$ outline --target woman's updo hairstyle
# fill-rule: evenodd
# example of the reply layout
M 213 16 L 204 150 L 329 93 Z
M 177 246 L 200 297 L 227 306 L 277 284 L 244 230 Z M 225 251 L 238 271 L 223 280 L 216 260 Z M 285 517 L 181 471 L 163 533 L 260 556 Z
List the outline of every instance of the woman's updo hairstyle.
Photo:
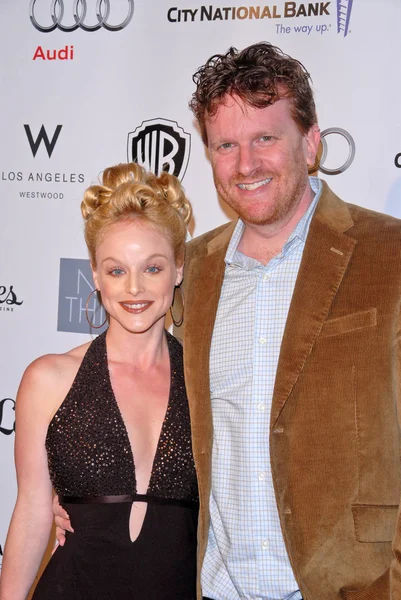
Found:
M 187 230 L 186 226 L 190 220 L 192 212 L 190 204 L 178 179 L 164 171 L 160 176 L 156 176 L 135 163 L 124 163 L 105 169 L 99 185 L 92 185 L 86 190 L 81 206 L 82 215 L 85 221 L 85 238 L 92 265 L 96 267 L 96 250 L 103 237 L 110 227 L 120 221 L 138 219 L 164 234 L 173 247 L 176 262 L 179 266 L 183 261 Z

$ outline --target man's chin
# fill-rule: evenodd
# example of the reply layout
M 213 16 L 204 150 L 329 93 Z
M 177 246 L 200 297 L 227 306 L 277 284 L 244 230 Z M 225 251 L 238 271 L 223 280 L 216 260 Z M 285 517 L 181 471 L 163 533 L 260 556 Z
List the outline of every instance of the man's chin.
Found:
M 282 216 L 276 213 L 255 213 L 247 211 L 236 211 L 241 220 L 246 224 L 257 226 L 265 226 L 272 225 L 280 221 Z

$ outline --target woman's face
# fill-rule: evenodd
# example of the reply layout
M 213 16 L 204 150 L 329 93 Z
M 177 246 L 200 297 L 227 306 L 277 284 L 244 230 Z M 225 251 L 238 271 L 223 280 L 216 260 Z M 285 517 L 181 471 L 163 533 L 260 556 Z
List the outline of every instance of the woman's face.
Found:
M 100 290 L 103 305 L 110 317 L 110 326 L 115 322 L 129 332 L 139 333 L 147 331 L 158 323 L 164 328 L 164 318 L 172 302 L 174 287 L 182 281 L 183 264 L 178 267 L 175 262 L 174 252 L 170 242 L 161 232 L 138 220 L 117 222 L 107 232 L 96 249 L 96 268 L 92 269 L 96 288 Z

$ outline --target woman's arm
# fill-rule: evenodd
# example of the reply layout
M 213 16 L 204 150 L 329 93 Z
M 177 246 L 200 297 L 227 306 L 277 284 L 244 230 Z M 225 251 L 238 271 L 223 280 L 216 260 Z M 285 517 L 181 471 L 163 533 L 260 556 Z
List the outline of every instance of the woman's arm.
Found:
M 25 600 L 35 578 L 48 542 L 52 524 L 52 488 L 48 471 L 45 441 L 48 425 L 54 412 L 57 399 L 57 369 L 53 356 L 46 356 L 37 360 L 28 367 L 22 379 L 17 397 L 16 409 L 15 460 L 17 473 L 18 495 L 7 537 L 4 554 L 0 587 L 0 600 Z

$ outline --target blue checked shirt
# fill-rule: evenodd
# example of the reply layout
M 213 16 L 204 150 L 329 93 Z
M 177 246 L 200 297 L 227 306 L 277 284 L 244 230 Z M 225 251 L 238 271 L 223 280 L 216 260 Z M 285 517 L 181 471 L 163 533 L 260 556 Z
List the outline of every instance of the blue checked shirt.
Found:
M 311 219 L 319 199 L 322 185 L 317 178 L 309 178 L 315 197 L 282 249 L 266 266 L 254 259 L 244 255 L 237 250 L 244 228 L 243 222 L 239 220 L 234 231 L 225 257 L 226 267 L 211 346 L 210 365 L 211 398 L 213 417 L 212 488 L 210 502 L 211 523 L 207 549 L 202 574 L 202 595 L 218 600 L 300 600 L 301 596 L 290 564 L 281 530 L 272 481 L 269 453 L 269 430 L 270 412 L 276 373 L 283 333 Z

